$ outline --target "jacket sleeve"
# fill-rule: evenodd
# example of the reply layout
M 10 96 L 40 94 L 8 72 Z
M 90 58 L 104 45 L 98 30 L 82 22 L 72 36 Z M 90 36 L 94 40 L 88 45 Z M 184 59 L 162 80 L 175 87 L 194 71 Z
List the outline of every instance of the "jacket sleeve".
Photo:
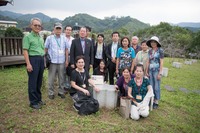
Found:
M 74 53 L 75 55 L 75 40 L 76 39 L 72 40 L 72 42 L 70 50 L 70 64 L 75 64 L 75 58 L 74 60 L 75 56 Z
M 108 82 L 108 71 L 106 70 L 105 76 L 104 79 L 105 77 L 104 81 Z
M 94 47 L 92 43 L 91 44 L 90 57 L 90 64 L 93 65 L 94 63 Z
M 108 54 L 112 52 L 110 51 L 109 51 L 111 46 L 110 43 L 106 49 L 106 57 L 110 60 L 112 60 L 112 58 L 110 54 Z
M 106 51 L 107 47 L 104 43 L 103 48 L 103 58 L 107 64 L 107 62 Z

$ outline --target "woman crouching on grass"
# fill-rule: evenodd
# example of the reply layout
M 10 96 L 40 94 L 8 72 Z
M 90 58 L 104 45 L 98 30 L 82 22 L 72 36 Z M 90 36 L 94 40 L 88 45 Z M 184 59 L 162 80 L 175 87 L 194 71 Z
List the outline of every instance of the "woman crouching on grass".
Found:
M 95 91 L 99 92 L 99 89 L 95 87 L 94 82 L 93 84 L 92 78 L 91 80 L 89 74 L 86 70 L 85 72 L 84 65 L 85 67 L 84 57 L 82 56 L 77 56 L 76 59 L 76 69 L 72 71 L 71 76 L 71 84 L 70 95 L 71 95 L 74 102 L 74 107 L 76 110 L 80 110 L 78 109 L 80 108 L 78 103 L 76 102 L 80 99 L 79 97 L 80 95 L 78 94 L 84 94 L 88 96 L 92 96 L 92 93 L 93 95 L 91 88 L 90 90 L 89 83 Z
M 153 92 L 152 87 L 151 87 L 148 79 L 144 78 L 144 68 L 142 64 L 138 64 L 135 66 L 134 75 L 135 73 L 135 78 L 131 79 L 131 80 L 128 85 L 128 93 L 129 99 L 130 97 L 132 101 L 131 112 L 131 118 L 135 120 L 138 120 L 140 118 L 140 114 L 143 117 L 147 117 L 149 114 L 149 104 L 150 98 L 154 95 Z
M 116 90 L 119 90 L 119 97 L 124 97 L 124 98 L 128 96 L 128 84 L 131 79 L 135 77 L 134 74 L 131 74 L 130 70 L 127 66 L 126 68 L 123 68 L 122 71 L 122 76 L 119 77 L 117 81 L 115 86 Z

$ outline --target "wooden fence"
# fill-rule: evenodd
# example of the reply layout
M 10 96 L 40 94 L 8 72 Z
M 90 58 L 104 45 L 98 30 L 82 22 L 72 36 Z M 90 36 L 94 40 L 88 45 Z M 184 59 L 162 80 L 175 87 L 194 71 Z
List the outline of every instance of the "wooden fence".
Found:
M 23 55 L 22 38 L 23 37 L 0 37 L 0 65 L 2 68 L 3 70 L 4 66 L 10 65 L 23 64 L 25 63 L 25 61 Z
M 22 40 L 22 38 L 20 37 L 0 37 L 0 56 L 10 56 L 23 55 Z

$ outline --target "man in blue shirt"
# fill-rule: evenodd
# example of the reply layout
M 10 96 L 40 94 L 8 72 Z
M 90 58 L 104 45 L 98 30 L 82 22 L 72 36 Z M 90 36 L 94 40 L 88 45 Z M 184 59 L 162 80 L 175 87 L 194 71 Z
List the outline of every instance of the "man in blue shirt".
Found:
M 57 73 L 58 75 L 59 87 L 58 92 L 58 96 L 62 97 L 60 98 L 65 98 L 64 91 L 64 72 L 66 68 L 68 65 L 68 47 L 69 47 L 65 36 L 61 34 L 62 32 L 62 24 L 60 23 L 55 23 L 54 26 L 54 34 L 47 37 L 46 41 L 45 42 L 45 51 L 48 52 L 51 58 L 51 62 L 48 73 L 48 79 L 49 97 L 50 99 L 54 99 L 54 80 L 56 76 Z

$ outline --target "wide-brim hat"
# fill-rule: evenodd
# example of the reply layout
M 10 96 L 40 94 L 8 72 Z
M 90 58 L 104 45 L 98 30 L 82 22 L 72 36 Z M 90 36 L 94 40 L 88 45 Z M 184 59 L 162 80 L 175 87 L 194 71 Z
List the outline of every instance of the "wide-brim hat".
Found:
M 157 36 L 153 36 L 152 38 L 151 36 L 151 40 L 150 38 L 146 43 L 148 47 L 151 47 L 151 41 L 156 41 L 157 43 L 157 47 L 161 47 L 161 45 L 159 41 L 159 38 Z

